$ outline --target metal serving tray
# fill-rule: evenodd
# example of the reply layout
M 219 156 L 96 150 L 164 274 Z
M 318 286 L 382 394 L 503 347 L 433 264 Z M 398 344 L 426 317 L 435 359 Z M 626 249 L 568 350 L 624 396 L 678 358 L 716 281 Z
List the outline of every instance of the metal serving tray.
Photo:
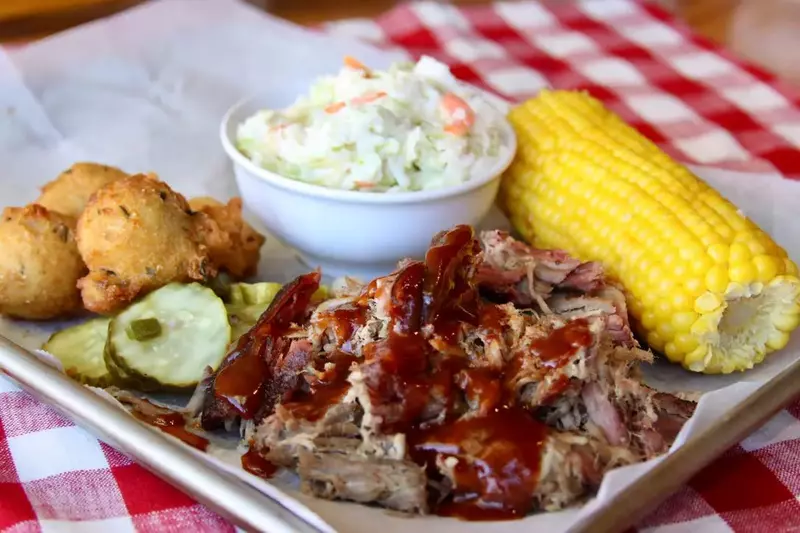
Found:
M 239 526 L 250 531 L 318 533 L 322 529 L 298 516 L 282 504 L 223 471 L 214 468 L 197 457 L 193 451 L 154 429 L 137 421 L 122 410 L 40 360 L 35 354 L 0 335 L 0 368 L 38 399 L 51 405 L 66 416 L 134 459 L 158 476 L 179 488 Z M 569 531 L 599 533 L 620 531 L 633 524 L 703 467 L 765 422 L 800 393 L 800 359 L 761 387 L 707 430 L 692 438 L 666 457 L 653 469 L 622 491 L 588 519 L 576 523 Z

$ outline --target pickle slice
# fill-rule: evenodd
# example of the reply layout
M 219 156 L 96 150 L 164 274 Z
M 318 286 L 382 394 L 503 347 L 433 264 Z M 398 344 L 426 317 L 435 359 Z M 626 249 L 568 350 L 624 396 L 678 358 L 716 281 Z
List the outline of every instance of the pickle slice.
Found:
M 113 379 L 113 383 L 118 386 L 123 388 L 136 390 L 144 392 L 157 392 L 165 389 L 165 387 L 155 380 L 141 376 L 135 376 L 128 373 L 125 369 L 118 366 L 110 354 L 108 341 L 103 354 L 106 366 Z
M 114 377 L 107 367 L 104 361 L 104 348 L 107 340 L 110 318 L 97 318 L 60 331 L 52 335 L 41 349 L 58 358 L 68 376 L 80 382 L 91 386 L 104 387 L 114 383 Z
M 252 284 L 244 283 L 235 283 L 230 285 L 229 298 L 226 307 L 232 330 L 232 340 L 236 340 L 254 326 L 260 317 L 264 313 L 283 286 L 282 284 L 269 282 L 261 282 Z M 325 286 L 321 286 L 312 297 L 312 302 L 319 303 L 329 298 L 329 292 Z
M 249 330 L 268 307 L 282 287 L 280 283 L 262 282 L 253 284 L 241 283 L 235 283 L 230 286 L 229 301 L 226 307 L 232 330 L 232 339 L 235 341 Z
M 263 306 L 265 310 L 283 286 L 282 284 L 269 282 L 260 282 L 258 283 L 235 283 L 230 285 L 228 301 L 229 305 L 243 305 L 241 306 L 254 305 Z
M 196 283 L 188 284 L 175 283 L 163 287 L 149 294 L 123 311 L 111 321 L 105 353 L 106 363 L 112 373 L 130 386 L 143 390 L 165 390 L 193 388 L 203 376 L 204 369 L 208 366 L 215 370 L 223 360 L 230 342 L 231 331 L 225 307 L 222 301 L 211 289 Z
M 267 308 L 280 290 L 282 285 L 278 283 L 263 282 L 254 284 L 238 283 L 230 284 L 229 301 L 226 307 L 232 330 L 232 340 L 236 340 L 248 331 L 252 327 Z

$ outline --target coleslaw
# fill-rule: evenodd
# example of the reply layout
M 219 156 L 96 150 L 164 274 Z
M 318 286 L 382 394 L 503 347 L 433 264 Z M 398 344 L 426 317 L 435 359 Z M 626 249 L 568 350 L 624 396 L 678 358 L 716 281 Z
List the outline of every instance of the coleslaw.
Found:
M 307 95 L 300 96 L 291 106 L 281 110 L 262 109 L 239 125 L 236 137 L 237 148 L 255 164 L 285 177 L 324 187 L 371 192 L 419 191 L 458 185 L 476 176 L 484 175 L 510 150 L 503 138 L 505 116 L 481 93 L 457 81 L 446 65 L 430 57 L 423 57 L 416 63 L 396 63 L 385 71 L 373 71 L 349 56 L 338 75 L 321 77 L 313 83 Z

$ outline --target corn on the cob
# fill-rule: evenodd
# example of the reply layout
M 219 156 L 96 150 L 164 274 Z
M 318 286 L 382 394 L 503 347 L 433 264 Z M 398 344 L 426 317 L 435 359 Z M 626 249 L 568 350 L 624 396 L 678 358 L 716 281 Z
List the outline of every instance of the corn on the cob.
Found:
M 722 196 L 586 93 L 567 91 L 542 91 L 538 96 L 513 109 L 509 117 L 518 137 L 518 153 L 501 184 L 500 203 L 519 232 L 536 246 L 563 249 L 582 259 L 601 261 L 609 274 L 624 284 L 635 328 L 650 346 L 691 370 L 715 374 L 747 369 L 762 361 L 766 354 L 786 346 L 791 331 L 800 324 L 800 282 L 797 268 L 785 251 Z

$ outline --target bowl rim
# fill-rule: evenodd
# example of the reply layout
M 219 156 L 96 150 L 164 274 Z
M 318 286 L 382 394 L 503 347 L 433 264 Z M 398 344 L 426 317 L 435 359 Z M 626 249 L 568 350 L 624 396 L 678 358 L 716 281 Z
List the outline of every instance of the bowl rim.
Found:
M 428 190 L 391 193 L 375 193 L 337 189 L 303 182 L 286 177 L 258 166 L 238 150 L 229 135 L 233 118 L 241 109 L 259 100 L 258 96 L 251 95 L 240 100 L 228 109 L 224 115 L 220 127 L 220 138 L 224 151 L 231 160 L 255 177 L 273 186 L 307 196 L 363 204 L 397 204 L 420 203 L 460 196 L 482 187 L 499 178 L 511 164 L 517 151 L 517 140 L 515 132 L 506 116 L 500 125 L 510 148 L 506 156 L 498 161 L 484 176 L 473 178 L 458 185 Z M 497 104 L 498 101 L 508 105 L 506 101 L 495 95 L 479 88 L 469 85 L 471 89 L 483 93 L 494 107 L 498 108 L 498 113 L 505 115 Z

